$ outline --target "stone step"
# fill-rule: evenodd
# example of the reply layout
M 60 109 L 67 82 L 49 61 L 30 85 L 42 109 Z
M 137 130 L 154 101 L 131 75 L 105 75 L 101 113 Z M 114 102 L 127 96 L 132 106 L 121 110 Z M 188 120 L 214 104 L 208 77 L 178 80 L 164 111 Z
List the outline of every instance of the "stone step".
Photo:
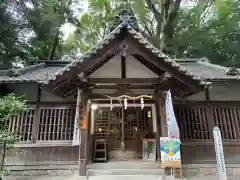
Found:
M 164 174 L 164 170 L 159 168 L 160 169 L 139 169 L 133 168 L 135 169 L 89 169 L 87 173 L 87 176 L 91 176 L 106 175 L 162 175 Z
M 106 163 L 94 163 L 92 164 L 87 168 L 92 169 L 158 169 L 160 168 L 158 164 L 154 162 L 135 161 L 134 161 L 110 161 Z
M 101 175 L 97 176 L 92 176 L 87 179 L 90 180 L 162 180 L 162 176 L 158 175 L 116 175 L 118 176 L 114 175 Z
M 171 176 L 165 176 L 164 179 L 162 175 L 100 175 L 98 176 L 91 176 L 86 179 L 89 180 L 180 180 L 179 178 L 169 177 Z M 188 180 L 190 179 L 186 179 L 184 177 L 182 180 Z M 80 177 L 79 179 L 75 179 L 78 180 L 82 180 Z M 198 180 L 203 180 L 201 179 L 195 179 Z M 195 180 L 194 178 L 193 180 Z M 208 180 L 207 178 L 206 180 Z M 212 178 L 211 180 L 213 180 Z

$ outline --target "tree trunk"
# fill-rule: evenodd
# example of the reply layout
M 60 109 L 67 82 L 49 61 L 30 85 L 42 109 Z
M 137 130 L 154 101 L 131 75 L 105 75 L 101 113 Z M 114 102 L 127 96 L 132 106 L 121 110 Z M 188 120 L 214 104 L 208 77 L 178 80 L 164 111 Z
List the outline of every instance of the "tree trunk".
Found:
M 59 44 L 60 37 L 59 39 L 60 32 L 58 29 L 57 32 L 55 35 L 54 40 L 52 46 L 52 48 L 50 50 L 48 60 L 53 60 L 55 56 L 55 54 L 57 47 Z
M 170 0 L 162 0 L 158 7 L 156 6 L 152 0 L 146 0 L 146 3 L 150 11 L 152 12 L 157 23 L 156 29 L 155 32 L 156 32 L 155 37 L 159 39 L 159 43 L 158 47 L 161 51 L 165 51 L 168 46 L 171 45 L 174 33 L 175 25 L 175 20 L 177 16 L 180 5 L 182 0 L 174 0 L 176 1 Z

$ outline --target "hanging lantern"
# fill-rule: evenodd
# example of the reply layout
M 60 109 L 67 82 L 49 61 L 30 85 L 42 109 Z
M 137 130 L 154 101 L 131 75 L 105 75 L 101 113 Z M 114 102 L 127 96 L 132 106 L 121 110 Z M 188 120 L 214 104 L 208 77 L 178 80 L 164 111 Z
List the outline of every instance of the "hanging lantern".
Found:
M 144 107 L 144 102 L 143 98 L 141 98 L 140 103 L 141 105 L 141 109 L 145 108 Z
M 128 103 L 127 101 L 127 98 L 125 96 L 124 101 L 124 108 L 126 111 Z
M 111 112 L 113 108 L 112 102 L 112 99 L 110 99 L 110 108 Z

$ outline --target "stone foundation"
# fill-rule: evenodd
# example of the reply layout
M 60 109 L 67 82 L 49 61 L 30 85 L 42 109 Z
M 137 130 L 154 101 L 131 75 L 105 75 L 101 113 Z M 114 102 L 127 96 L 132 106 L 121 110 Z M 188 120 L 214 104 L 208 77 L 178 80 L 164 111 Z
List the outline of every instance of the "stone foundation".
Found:
M 11 166 L 10 176 L 66 176 L 76 174 L 78 174 L 78 167 L 76 166 L 63 166 L 60 165 L 56 166 L 18 166 L 20 167 L 15 166 Z M 185 180 L 216 180 L 217 178 L 216 173 L 216 169 L 215 165 L 211 164 L 192 164 L 190 165 L 183 165 L 183 174 L 185 178 Z M 228 180 L 239 180 L 240 178 L 240 164 L 228 164 L 226 168 L 227 170 L 227 174 Z M 107 170 L 110 168 L 106 168 L 108 163 L 107 162 L 106 166 L 101 167 Z M 129 169 L 128 166 L 127 169 Z
M 192 164 L 190 165 L 183 165 L 183 174 L 186 179 L 194 179 L 198 177 L 201 178 L 201 177 L 205 179 L 206 180 L 210 179 L 212 180 L 214 176 L 216 179 L 216 165 L 212 164 Z M 226 167 L 227 174 L 228 180 L 239 180 L 240 178 L 240 164 L 227 164 Z
M 65 176 L 70 175 L 76 173 L 78 173 L 78 166 L 72 165 L 55 165 L 57 166 L 52 165 L 48 165 L 46 166 L 7 166 L 7 167 L 9 171 L 9 175 L 14 176 Z

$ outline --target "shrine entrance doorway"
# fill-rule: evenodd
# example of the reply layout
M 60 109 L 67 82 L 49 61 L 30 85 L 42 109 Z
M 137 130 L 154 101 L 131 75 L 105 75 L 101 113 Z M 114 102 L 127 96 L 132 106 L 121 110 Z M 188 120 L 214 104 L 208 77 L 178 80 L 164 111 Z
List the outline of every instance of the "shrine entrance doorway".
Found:
M 142 148 L 143 144 L 142 142 L 144 138 L 154 138 L 153 131 L 152 109 L 152 105 L 143 108 L 132 105 L 125 109 L 121 106 L 116 107 L 112 108 L 112 110 L 108 107 L 100 107 L 96 109 L 95 116 L 95 125 L 94 130 L 95 136 L 107 139 L 108 143 L 108 152 L 110 160 L 118 160 L 137 159 L 142 158 Z

